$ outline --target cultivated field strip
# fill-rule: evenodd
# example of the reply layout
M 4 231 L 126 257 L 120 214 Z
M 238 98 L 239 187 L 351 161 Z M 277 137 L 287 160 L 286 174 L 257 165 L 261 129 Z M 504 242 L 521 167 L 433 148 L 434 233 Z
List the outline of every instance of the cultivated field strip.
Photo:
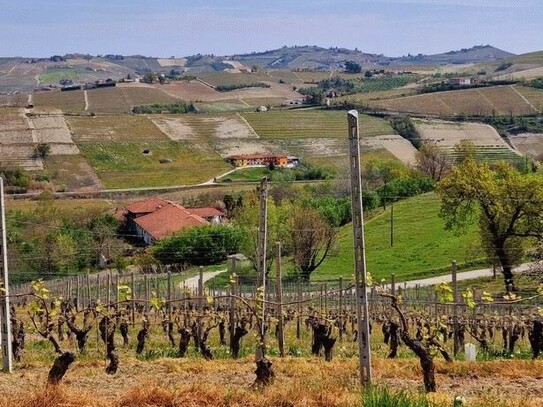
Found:
M 291 110 L 289 111 L 277 111 L 253 113 L 242 113 L 241 115 L 245 118 L 255 131 L 261 138 L 280 139 L 284 138 L 288 139 L 293 138 L 347 138 L 346 112 L 336 111 L 308 110 Z M 385 120 L 362 115 L 361 118 L 361 137 L 368 137 L 380 135 L 394 134 L 394 131 Z
M 111 142 L 163 141 L 168 141 L 167 136 L 159 130 L 155 124 L 145 116 L 132 116 L 124 115 L 122 116 L 106 116 L 84 117 L 71 117 L 67 118 L 67 123 L 73 134 L 73 139 L 76 143 Z
M 42 110 L 58 109 L 67 113 L 80 113 L 85 111 L 85 101 L 84 92 L 80 89 L 75 91 L 61 92 L 38 92 L 33 95 L 33 100 L 35 108 Z
M 442 92 L 375 101 L 366 101 L 373 107 L 393 111 L 397 111 L 409 113 L 448 116 L 453 116 L 462 114 L 483 116 L 488 115 L 508 115 L 512 114 L 519 115 L 535 113 L 534 106 L 541 106 L 541 98 L 543 98 L 543 91 L 534 89 L 526 91 L 524 87 L 499 86 L 495 87 Z M 526 98 L 528 102 L 522 96 Z

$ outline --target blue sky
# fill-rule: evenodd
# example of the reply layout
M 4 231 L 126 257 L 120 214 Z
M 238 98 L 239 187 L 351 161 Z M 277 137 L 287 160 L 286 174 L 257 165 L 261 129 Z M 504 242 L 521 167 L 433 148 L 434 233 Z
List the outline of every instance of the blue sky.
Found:
M 121 0 L 0 0 L 0 56 L 45 56 L 75 52 L 98 54 L 112 53 L 157 56 L 182 56 L 200 53 L 223 55 L 271 49 L 287 45 L 300 45 L 339 46 L 392 56 L 423 53 L 436 53 L 483 44 L 489 44 L 516 53 L 543 50 L 543 0 L 302 0 L 229 0 L 205 1 L 165 0 L 159 1 Z

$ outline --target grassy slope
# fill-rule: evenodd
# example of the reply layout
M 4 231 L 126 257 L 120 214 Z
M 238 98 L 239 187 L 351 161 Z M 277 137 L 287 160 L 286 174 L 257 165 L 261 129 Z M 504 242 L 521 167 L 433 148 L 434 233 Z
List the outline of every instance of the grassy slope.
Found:
M 447 271 L 451 260 L 457 260 L 460 266 L 466 263 L 482 264 L 480 252 L 476 250 L 477 234 L 476 227 L 472 227 L 459 237 L 445 230 L 443 221 L 438 217 L 439 207 L 439 198 L 433 193 L 419 196 L 396 203 L 394 207 L 395 229 L 395 238 L 394 247 L 390 247 L 390 209 L 370 221 L 365 226 L 367 269 L 376 279 L 390 278 L 390 273 L 395 273 L 398 280 L 412 279 L 422 276 L 427 276 Z M 341 230 L 338 253 L 328 258 L 314 274 L 311 279 L 319 280 L 340 278 L 338 277 L 351 278 L 354 269 L 353 250 L 353 241 L 351 224 Z

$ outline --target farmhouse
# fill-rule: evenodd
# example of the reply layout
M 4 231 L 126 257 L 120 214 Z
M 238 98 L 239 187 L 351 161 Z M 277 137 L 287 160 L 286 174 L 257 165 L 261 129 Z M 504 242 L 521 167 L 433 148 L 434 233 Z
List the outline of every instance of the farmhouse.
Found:
M 472 83 L 472 79 L 468 77 L 456 77 L 458 78 L 453 78 L 449 79 L 449 83 L 454 85 L 465 86 L 470 86 Z
M 228 161 L 233 165 L 237 167 L 256 166 L 268 166 L 272 165 L 280 167 L 287 167 L 288 163 L 288 159 L 287 155 L 271 155 L 255 154 L 253 155 L 235 155 L 228 157 Z
M 148 245 L 156 241 L 186 229 L 211 223 L 216 224 L 224 222 L 225 218 L 224 213 L 214 208 L 186 208 L 174 202 L 155 197 L 133 203 L 124 207 L 120 214 L 126 229 L 129 233 L 135 235 L 138 240 Z

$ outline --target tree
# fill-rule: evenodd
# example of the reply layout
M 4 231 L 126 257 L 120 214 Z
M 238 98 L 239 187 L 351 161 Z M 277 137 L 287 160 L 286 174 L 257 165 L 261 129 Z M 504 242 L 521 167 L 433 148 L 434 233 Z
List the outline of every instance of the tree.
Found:
M 447 229 L 461 231 L 478 218 L 482 245 L 490 259 L 501 265 L 506 288 L 513 284 L 512 268 L 520 262 L 523 256 L 527 238 L 541 239 L 543 231 L 542 205 L 543 201 L 543 182 L 532 174 L 522 175 L 510 164 L 501 161 L 492 169 L 488 163 L 478 163 L 472 159 L 467 159 L 438 184 L 437 190 L 441 198 L 441 217 L 445 220 Z
M 477 150 L 475 144 L 471 141 L 467 139 L 461 139 L 454 147 L 455 159 L 456 163 L 461 163 L 469 159 L 475 159 Z
M 50 153 L 50 147 L 48 144 L 44 143 L 39 143 L 35 148 L 35 153 L 36 157 L 43 159 Z
M 416 165 L 421 172 L 436 181 L 440 180 L 451 170 L 452 164 L 449 156 L 445 153 L 434 143 L 424 143 L 420 148 L 416 155 Z
M 321 265 L 324 260 L 328 255 L 333 247 L 337 237 L 337 230 L 324 219 L 317 209 L 310 207 L 299 205 L 294 205 L 291 210 L 289 224 L 290 240 L 289 244 L 292 252 L 293 260 L 303 279 L 309 280 L 310 274 Z
M 353 61 L 347 61 L 345 64 L 345 72 L 350 73 L 360 73 L 361 71 L 361 65 Z

